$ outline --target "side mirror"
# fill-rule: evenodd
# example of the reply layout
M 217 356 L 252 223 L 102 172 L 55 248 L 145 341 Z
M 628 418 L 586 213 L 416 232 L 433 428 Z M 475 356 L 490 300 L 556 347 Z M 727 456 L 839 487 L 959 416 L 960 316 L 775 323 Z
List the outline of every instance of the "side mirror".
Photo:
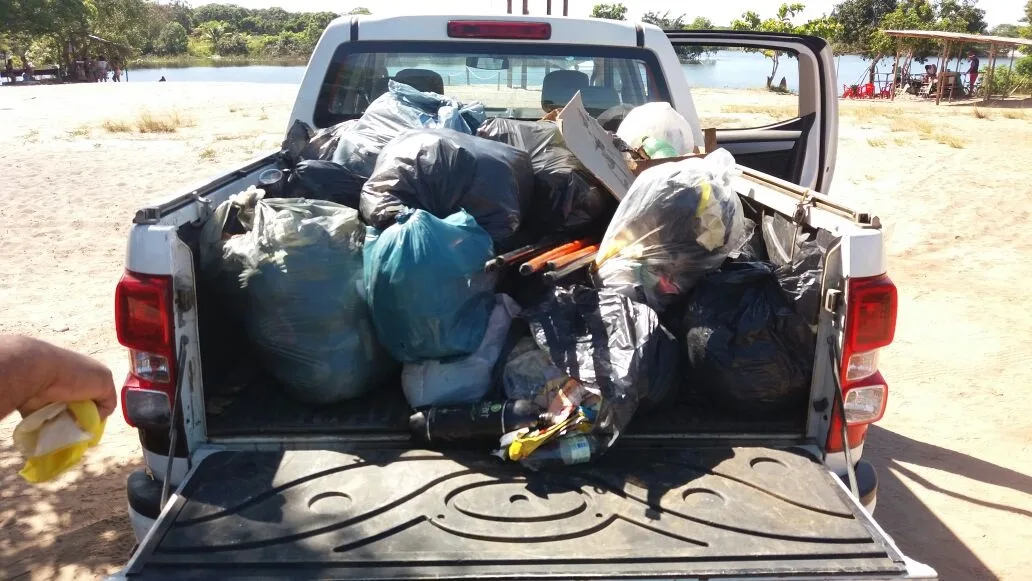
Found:
M 504 57 L 498 57 L 480 56 L 478 57 L 467 57 L 466 62 L 466 66 L 470 68 L 493 71 L 508 70 L 510 67 L 509 59 Z

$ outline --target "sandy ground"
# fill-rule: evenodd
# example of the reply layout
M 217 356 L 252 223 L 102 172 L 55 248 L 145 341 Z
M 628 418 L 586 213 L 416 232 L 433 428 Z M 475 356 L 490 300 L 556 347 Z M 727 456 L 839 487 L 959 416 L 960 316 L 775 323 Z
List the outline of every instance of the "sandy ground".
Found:
M 936 108 L 926 103 L 843 103 L 834 194 L 880 215 L 886 226 L 891 274 L 901 293 L 897 341 L 883 354 L 882 367 L 891 387 L 888 413 L 870 434 L 864 456 L 877 464 L 882 481 L 876 517 L 909 556 L 937 567 L 943 579 L 1028 579 L 1032 563 L 1032 403 L 1025 387 L 1032 382 L 1032 313 L 1020 303 L 1027 293 L 1022 281 L 1032 281 L 1032 233 L 1026 232 L 1032 200 L 1028 160 L 1032 158 L 1032 112 L 1009 109 L 979 109 L 989 116 L 980 119 L 969 105 Z M 277 145 L 296 89 L 289 86 L 168 84 L 33 87 L 0 89 L 0 333 L 31 334 L 92 355 L 109 364 L 118 379 L 127 371 L 126 357 L 114 338 L 112 292 L 122 270 L 127 229 L 135 208 Z M 27 487 L 15 473 L 19 463 L 8 443 L 15 419 L 0 421 L 0 579 L 81 579 L 112 572 L 126 561 L 135 542 L 125 514 L 124 477 L 139 464 L 139 440 L 118 413 L 110 419 L 105 439 L 81 467 L 44 486 Z M 704 119 L 729 125 L 754 125 L 779 117 L 789 101 L 760 92 L 733 93 L 712 91 L 697 96 Z M 188 125 L 170 134 L 112 133 L 103 122 L 136 121 L 144 110 L 161 119 L 175 114 Z

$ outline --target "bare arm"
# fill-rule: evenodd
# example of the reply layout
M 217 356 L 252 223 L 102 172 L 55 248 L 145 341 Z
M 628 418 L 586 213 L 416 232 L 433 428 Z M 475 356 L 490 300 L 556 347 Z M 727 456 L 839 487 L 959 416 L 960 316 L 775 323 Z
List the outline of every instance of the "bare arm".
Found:
M 31 338 L 20 336 L 0 336 L 0 419 L 17 410 L 27 415 L 50 403 L 86 400 L 94 400 L 102 417 L 108 417 L 118 404 L 111 373 L 107 367 L 92 358 Z

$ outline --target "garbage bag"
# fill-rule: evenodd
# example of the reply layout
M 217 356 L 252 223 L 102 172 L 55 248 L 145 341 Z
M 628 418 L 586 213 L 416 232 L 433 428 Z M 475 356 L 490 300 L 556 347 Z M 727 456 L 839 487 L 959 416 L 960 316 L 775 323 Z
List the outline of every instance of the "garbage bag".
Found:
M 261 356 L 261 362 L 290 395 L 307 403 L 328 404 L 360 396 L 388 380 L 399 368 L 379 345 L 368 308 L 358 289 L 362 276 L 362 252 L 365 230 L 356 210 L 328 202 L 299 199 L 258 200 L 254 189 L 249 196 L 222 203 L 203 236 L 202 271 L 221 291 L 244 325 L 245 332 Z M 221 235 L 230 207 L 235 203 L 251 204 L 238 213 L 248 231 L 224 240 Z
M 810 323 L 815 324 L 819 312 L 821 300 L 821 289 L 825 257 L 827 249 L 816 239 L 803 241 L 791 262 L 776 268 L 775 275 L 782 290 L 790 299 L 794 305 L 797 313 Z
M 506 398 L 510 400 L 533 400 L 546 390 L 550 384 L 560 383 L 567 377 L 552 361 L 548 353 L 540 348 L 532 337 L 523 337 L 506 356 L 502 374 L 502 383 Z
M 402 374 L 402 387 L 407 400 L 413 408 L 428 406 L 474 403 L 482 400 L 488 395 L 492 387 L 492 373 L 505 343 L 512 319 L 520 310 L 519 306 L 510 296 L 499 294 L 489 319 L 486 331 L 476 351 L 469 355 L 405 364 Z
M 658 165 L 643 172 L 634 182 L 618 208 L 605 234 L 596 259 L 598 278 L 602 284 L 662 312 L 679 296 L 686 294 L 700 277 L 720 266 L 730 252 L 739 248 L 744 241 L 744 220 L 741 202 L 730 184 L 734 163 L 732 155 L 721 148 L 705 158 L 695 158 Z
M 377 336 L 395 359 L 407 363 L 473 353 L 481 344 L 495 300 L 494 295 L 495 275 L 484 272 L 484 262 L 494 254 L 490 237 L 466 211 L 460 211 L 442 220 L 423 210 L 409 210 L 398 215 L 397 223 L 381 231 L 368 227 L 363 251 L 365 297 L 372 313 Z
M 634 149 L 641 147 L 646 139 L 650 137 L 664 142 L 672 147 L 678 155 L 685 155 L 693 152 L 695 144 L 695 137 L 690 123 L 667 102 L 653 102 L 636 107 L 630 111 L 620 124 L 616 134 Z
M 684 367 L 687 383 L 706 393 L 728 410 L 743 416 L 767 416 L 801 405 L 808 396 L 815 348 L 815 336 L 804 317 L 797 313 L 790 300 L 783 294 L 772 265 L 760 262 L 728 262 L 721 269 L 702 278 L 687 301 L 682 326 L 687 357 Z
M 605 190 L 597 186 L 594 179 L 575 155 L 565 146 L 565 142 L 555 123 L 547 121 L 526 121 L 498 118 L 493 118 L 481 126 L 477 133 L 478 136 L 508 144 L 529 154 L 534 173 L 534 193 L 531 208 L 525 219 L 526 225 L 539 234 L 565 233 L 578 235 L 601 224 L 603 228 L 615 211 L 617 200 Z
M 342 133 L 332 159 L 358 175 L 370 176 L 382 148 L 400 134 L 410 129 L 427 128 L 446 128 L 472 135 L 487 118 L 483 105 L 478 102 L 463 104 L 457 100 L 430 92 L 421 92 L 408 85 L 391 80 L 388 84 L 388 91 L 373 101 L 359 120 Z
M 281 148 L 285 152 L 284 159 L 289 167 L 293 167 L 298 163 L 304 160 L 329 160 L 335 151 L 342 133 L 359 121 L 349 120 L 321 130 L 317 132 L 304 122 L 300 120 L 295 120 L 288 132 Z
M 382 229 L 393 223 L 397 214 L 407 208 L 423 209 L 441 219 L 462 209 L 471 214 L 496 243 L 503 243 L 519 230 L 523 210 L 528 206 L 533 193 L 533 175 L 528 154 L 514 147 L 445 129 L 407 131 L 384 148 L 373 173 L 363 188 L 360 206 L 363 218 L 372 226 Z
M 646 306 L 614 292 L 581 286 L 556 288 L 545 302 L 524 311 L 521 316 L 528 321 L 533 336 L 538 345 L 548 353 L 554 365 L 566 375 L 602 392 L 602 410 L 595 424 L 595 432 L 608 436 L 603 442 L 608 448 L 624 430 L 641 404 L 654 405 L 664 400 L 673 390 L 679 378 L 677 367 L 678 349 L 676 339 L 660 323 L 657 314 Z
M 358 210 L 361 191 L 366 179 L 353 173 L 348 169 L 331 161 L 317 160 L 308 160 L 299 162 L 291 173 L 287 189 L 295 196 L 328 201 L 343 205 Z

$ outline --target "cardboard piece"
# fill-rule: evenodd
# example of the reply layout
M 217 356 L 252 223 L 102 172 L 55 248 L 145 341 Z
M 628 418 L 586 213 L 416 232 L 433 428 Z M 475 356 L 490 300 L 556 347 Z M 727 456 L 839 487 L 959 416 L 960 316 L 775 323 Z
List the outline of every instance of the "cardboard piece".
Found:
M 557 124 L 569 150 L 578 158 L 588 171 L 596 177 L 618 200 L 622 200 L 635 178 L 627 166 L 622 155 L 613 143 L 612 138 L 598 122 L 584 109 L 581 95 L 579 91 L 557 116 Z

